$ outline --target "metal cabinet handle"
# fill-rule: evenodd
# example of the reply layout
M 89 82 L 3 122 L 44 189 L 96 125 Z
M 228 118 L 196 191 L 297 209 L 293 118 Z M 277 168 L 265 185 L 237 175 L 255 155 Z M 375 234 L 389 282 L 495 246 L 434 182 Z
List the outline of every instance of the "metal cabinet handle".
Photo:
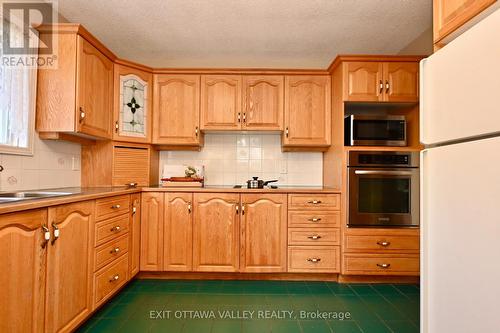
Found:
M 390 81 L 386 80 L 386 85 L 385 83 L 386 89 L 386 94 L 389 93 L 389 86 L 390 88 L 389 82 Z
M 137 210 L 137 207 L 133 206 L 135 207 L 132 207 L 132 214 L 136 214 Z
M 192 210 L 192 203 L 190 202 L 188 202 L 188 213 L 191 214 Z
M 383 86 L 383 81 L 381 80 L 379 80 L 379 94 L 382 94 L 384 85 Z
M 109 230 L 112 232 L 120 232 L 121 229 L 120 226 L 115 226 Z
M 289 129 L 290 128 L 286 127 L 285 131 L 285 135 L 288 139 L 289 135 Z
M 320 204 L 323 202 L 320 200 L 312 200 L 307 202 L 310 204 Z
M 242 204 L 242 215 L 245 215 L 245 204 Z
M 377 264 L 377 266 L 383 269 L 386 269 L 390 267 L 390 264 L 384 263 L 382 264 Z
M 197 125 L 195 128 L 195 136 L 198 137 L 199 133 L 199 129 Z
M 113 209 L 117 209 L 121 208 L 121 205 L 117 204 L 116 205 L 112 205 L 111 208 Z
M 44 242 L 41 245 L 42 248 L 45 248 L 50 240 L 51 236 L 49 228 L 45 225 L 43 225 L 41 226 L 44 238 Z
M 236 204 L 236 214 L 239 214 L 239 204 Z
M 246 123 L 246 113 L 243 113 L 243 123 Z
M 53 231 L 53 240 L 52 238 L 51 244 L 54 244 L 56 240 L 60 237 L 60 230 L 55 223 L 52 223 L 52 226 L 54 230 Z
M 115 132 L 118 133 L 119 127 L 119 123 L 117 120 L 115 123 Z
M 119 280 L 119 275 L 118 274 L 114 275 L 114 276 L 110 278 L 109 282 L 114 282 L 118 280 Z
M 133 182 L 125 184 L 127 187 L 132 188 L 136 188 L 138 184 L 137 182 Z
M 238 123 L 242 122 L 241 121 L 241 114 L 242 113 L 238 112 L 237 117 Z
M 313 240 L 317 240 L 321 238 L 323 238 L 319 235 L 310 235 L 312 236 L 308 236 L 308 238 Z
M 377 241 L 377 244 L 381 246 L 386 247 L 390 245 L 391 243 L 387 241 Z
M 4 168 L 1 164 L 0 166 L 0 171 L 1 173 L 4 169 Z
M 317 222 L 321 221 L 321 218 L 318 218 L 314 217 L 309 219 L 308 220 L 312 222 Z
M 120 248 L 118 247 L 115 248 L 110 251 L 111 254 L 115 254 L 120 252 Z
M 80 117 L 79 121 L 82 122 L 83 122 L 84 119 L 86 115 L 84 110 L 83 107 L 80 107 L 79 109 L 80 113 L 79 117 Z
M 308 262 L 317 263 L 321 261 L 321 258 L 308 258 L 307 260 Z

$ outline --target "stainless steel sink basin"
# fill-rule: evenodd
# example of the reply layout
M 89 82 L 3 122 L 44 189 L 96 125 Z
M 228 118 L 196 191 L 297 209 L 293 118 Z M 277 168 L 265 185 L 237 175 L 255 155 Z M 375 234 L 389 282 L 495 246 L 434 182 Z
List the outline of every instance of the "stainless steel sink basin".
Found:
M 2 203 L 22 200 L 47 198 L 52 197 L 70 195 L 75 193 L 68 192 L 44 191 L 22 191 L 18 192 L 6 192 L 0 193 L 0 203 Z

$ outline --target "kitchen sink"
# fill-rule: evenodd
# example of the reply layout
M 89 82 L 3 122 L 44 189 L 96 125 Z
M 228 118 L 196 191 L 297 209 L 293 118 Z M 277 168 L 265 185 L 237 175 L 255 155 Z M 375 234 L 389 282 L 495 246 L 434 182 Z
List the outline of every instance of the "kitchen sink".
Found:
M 3 203 L 15 201 L 33 199 L 39 199 L 52 197 L 70 195 L 75 193 L 71 192 L 67 192 L 45 191 L 22 191 L 18 192 L 6 192 L 0 193 L 0 203 Z

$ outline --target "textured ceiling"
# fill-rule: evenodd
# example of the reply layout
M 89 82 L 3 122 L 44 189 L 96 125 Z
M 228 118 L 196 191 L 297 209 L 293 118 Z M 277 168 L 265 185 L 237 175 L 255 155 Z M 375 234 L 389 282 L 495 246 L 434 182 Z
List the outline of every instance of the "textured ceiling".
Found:
M 395 54 L 432 25 L 431 0 L 182 0 L 59 0 L 59 12 L 71 22 L 81 23 L 120 57 L 155 67 L 208 67 L 261 68 L 326 68 L 337 54 Z

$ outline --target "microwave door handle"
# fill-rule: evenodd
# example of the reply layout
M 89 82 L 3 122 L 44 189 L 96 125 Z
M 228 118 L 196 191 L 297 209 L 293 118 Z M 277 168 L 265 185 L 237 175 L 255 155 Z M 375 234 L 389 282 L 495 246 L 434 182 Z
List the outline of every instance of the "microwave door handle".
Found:
M 405 176 L 411 176 L 413 173 L 410 171 L 392 171 L 388 170 L 384 171 L 374 170 L 356 170 L 353 172 L 357 175 L 386 175 Z

